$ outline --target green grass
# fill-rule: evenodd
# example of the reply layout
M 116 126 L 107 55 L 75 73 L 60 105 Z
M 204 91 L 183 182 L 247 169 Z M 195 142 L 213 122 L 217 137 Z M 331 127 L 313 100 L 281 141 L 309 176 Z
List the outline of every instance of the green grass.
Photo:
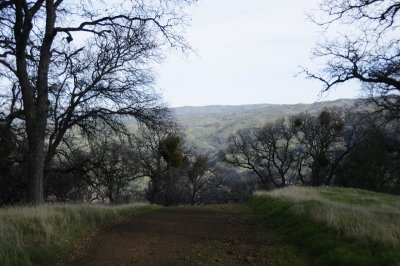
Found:
M 180 257 L 176 263 L 170 264 L 177 266 L 200 265 L 263 265 L 286 266 L 304 266 L 309 265 L 308 258 L 297 249 L 283 241 L 281 236 L 275 233 L 272 228 L 265 229 L 251 208 L 246 204 L 224 204 L 220 205 L 212 205 L 192 207 L 187 207 L 189 212 L 192 208 L 197 208 L 215 213 L 215 215 L 233 215 L 240 218 L 241 222 L 235 219 L 235 223 L 238 231 L 243 233 L 243 224 L 251 225 L 252 232 L 249 232 L 258 250 L 253 249 L 249 254 L 246 246 L 249 244 L 245 239 L 242 243 L 236 232 L 231 232 L 231 236 L 223 234 L 208 235 L 208 241 L 198 241 L 194 247 L 190 247 L 186 250 L 182 248 Z M 248 261 L 248 257 L 253 258 L 253 262 Z M 235 233 L 237 237 L 232 237 Z M 238 223 L 244 223 L 240 226 Z
M 0 209 L 0 265 L 53 265 L 59 261 L 67 258 L 74 250 L 78 241 L 83 239 L 89 235 L 91 231 L 106 223 L 111 221 L 114 217 L 127 216 L 152 210 L 158 207 L 142 204 L 131 205 L 113 206 L 107 207 L 103 206 L 83 205 L 48 205 L 37 207 L 17 207 Z
M 354 189 L 334 188 L 317 188 L 292 187 L 270 192 L 258 192 L 249 204 L 264 222 L 273 224 L 279 234 L 283 235 L 286 242 L 295 246 L 314 260 L 317 265 L 400 265 L 400 197 Z

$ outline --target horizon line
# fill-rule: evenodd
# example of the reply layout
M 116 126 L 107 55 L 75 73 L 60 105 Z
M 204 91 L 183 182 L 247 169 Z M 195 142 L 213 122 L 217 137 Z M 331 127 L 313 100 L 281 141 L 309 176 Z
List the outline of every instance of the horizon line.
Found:
M 299 105 L 304 104 L 308 105 L 320 103 L 332 102 L 344 100 L 356 100 L 360 98 L 337 98 L 339 99 L 329 100 L 317 101 L 309 103 L 304 102 L 294 103 L 258 103 L 230 104 L 214 104 L 196 105 L 192 105 L 172 106 L 168 107 L 173 109 L 180 108 L 185 108 L 192 107 L 190 108 L 203 107 L 219 107 L 223 106 L 226 107 L 230 107 L 258 105 Z

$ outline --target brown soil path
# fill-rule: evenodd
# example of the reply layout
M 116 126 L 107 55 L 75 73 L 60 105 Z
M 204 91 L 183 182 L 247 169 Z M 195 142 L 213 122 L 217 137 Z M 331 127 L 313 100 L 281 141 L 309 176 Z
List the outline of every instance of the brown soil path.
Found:
M 261 247 L 265 246 L 257 235 L 256 224 L 252 215 L 246 208 L 240 205 L 222 205 L 210 207 L 190 207 L 167 208 L 152 212 L 133 216 L 113 224 L 101 230 L 97 235 L 83 251 L 81 255 L 73 260 L 70 265 L 212 265 L 268 265 L 265 254 Z

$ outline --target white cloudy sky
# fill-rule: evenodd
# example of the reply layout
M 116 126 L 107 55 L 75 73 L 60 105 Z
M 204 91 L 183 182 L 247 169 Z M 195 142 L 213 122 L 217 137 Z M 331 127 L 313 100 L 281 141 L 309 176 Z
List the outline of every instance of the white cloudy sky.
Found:
M 360 93 L 354 84 L 340 87 L 326 95 L 320 95 L 321 84 L 315 81 L 307 80 L 302 76 L 294 77 L 299 71 L 299 65 L 315 68 L 319 68 L 311 58 L 311 51 L 319 37 L 318 28 L 307 20 L 305 13 L 317 7 L 318 0 L 281 0 L 277 1 L 269 0 L 200 0 L 197 4 L 189 9 L 192 19 L 191 25 L 187 30 L 187 38 L 197 53 L 185 56 L 178 53 L 170 55 L 168 59 L 158 68 L 158 77 L 156 85 L 162 92 L 164 97 L 168 104 L 175 107 L 189 105 L 195 106 L 219 104 L 229 105 L 263 103 L 311 103 L 316 101 L 355 97 Z

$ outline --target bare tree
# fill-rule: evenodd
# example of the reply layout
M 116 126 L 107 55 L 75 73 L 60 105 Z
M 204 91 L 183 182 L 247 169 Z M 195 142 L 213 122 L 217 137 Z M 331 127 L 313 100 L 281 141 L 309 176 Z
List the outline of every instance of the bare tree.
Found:
M 345 112 L 342 109 L 335 107 L 325 109 L 319 113 L 301 113 L 290 117 L 288 122 L 282 119 L 272 123 L 268 123 L 261 128 L 255 128 L 242 130 L 229 138 L 228 148 L 221 154 L 223 161 L 235 167 L 250 170 L 260 179 L 260 183 L 269 189 L 268 182 L 273 183 L 276 187 L 280 187 L 292 184 L 299 184 L 316 186 L 338 184 L 363 187 L 362 178 L 369 177 L 368 186 L 393 193 L 398 192 L 398 167 L 397 162 L 399 158 L 398 121 L 393 120 L 389 121 L 377 113 L 373 115 L 366 111 L 358 109 L 354 110 L 350 109 Z M 362 167 L 363 161 L 371 162 Z M 375 149 L 376 154 L 372 153 Z
M 190 163 L 188 171 L 188 179 L 191 186 L 191 196 L 190 201 L 191 205 L 195 205 L 197 201 L 197 197 L 205 190 L 206 190 L 208 185 L 210 181 L 216 181 L 216 179 L 212 179 L 206 174 L 212 174 L 207 170 L 209 170 L 208 163 L 208 156 L 195 156 L 193 162 Z
M 268 188 L 271 183 L 276 187 L 282 187 L 286 186 L 288 179 L 288 175 L 291 171 L 291 168 L 295 158 L 294 149 L 294 144 L 296 132 L 293 126 L 287 123 L 285 119 L 280 119 L 275 122 L 267 123 L 261 128 L 242 130 L 231 136 L 228 140 L 228 147 L 223 155 L 223 160 L 227 163 L 233 166 L 251 170 L 259 178 L 260 182 L 264 188 Z
M 185 21 L 182 8 L 191 0 L 135 1 L 115 1 L 109 2 L 54 0 L 40 0 L 32 1 L 6 0 L 0 2 L 0 77 L 8 80 L 6 84 L 10 84 L 9 94 L 9 113 L 6 117 L 9 123 L 16 118 L 24 119 L 28 144 L 26 171 L 29 182 L 29 202 L 35 204 L 43 203 L 43 167 L 50 162 L 66 132 L 76 126 L 90 130 L 99 118 L 117 129 L 122 123 L 115 124 L 111 117 L 132 116 L 143 122 L 156 123 L 158 114 L 166 110 L 158 104 L 158 97 L 147 87 L 152 81 L 150 62 L 160 58 L 163 45 L 167 45 L 184 49 L 188 47 L 181 34 L 181 27 Z M 49 144 L 46 152 L 45 137 L 49 132 Z
M 344 123 L 342 116 L 342 112 L 338 109 L 327 109 L 323 111 L 317 116 L 307 113 L 303 113 L 293 116 L 291 119 L 297 130 L 297 138 L 299 145 L 297 159 L 298 163 L 297 168 L 302 168 L 307 167 L 311 170 L 310 173 L 309 181 L 305 181 L 302 171 L 298 171 L 299 177 L 303 183 L 309 183 L 314 186 L 319 186 L 324 183 L 329 184 L 334 172 L 332 168 L 336 165 L 335 161 L 336 157 L 335 156 L 342 142 Z
M 166 164 L 163 160 L 161 155 L 159 151 L 159 144 L 161 140 L 164 136 L 165 132 L 161 130 L 150 130 L 145 127 L 140 127 L 137 133 L 131 137 L 131 141 L 136 148 L 139 158 L 139 162 L 142 173 L 150 179 L 149 181 L 147 195 L 148 200 L 154 204 L 156 195 L 161 192 L 161 181 L 162 177 L 166 174 L 167 168 Z
M 109 136 L 99 139 L 91 144 L 91 149 L 89 155 L 89 169 L 86 180 L 89 186 L 95 188 L 97 197 L 105 196 L 111 204 L 121 203 L 124 195 L 132 186 L 132 181 L 136 180 L 143 177 L 140 171 L 136 152 L 132 146 L 127 141 L 122 138 L 118 139 L 117 138 L 113 139 Z
M 153 129 L 142 126 L 136 134 L 132 136 L 131 141 L 135 147 L 138 155 L 138 162 L 142 175 L 148 177 L 149 181 L 147 193 L 147 197 L 150 202 L 168 206 L 180 203 L 182 197 L 187 188 L 187 180 L 188 152 L 184 144 L 184 139 L 177 127 L 171 125 L 170 127 Z
M 327 41 L 319 44 L 314 53 L 316 57 L 323 58 L 326 62 L 326 67 L 318 73 L 309 70 L 305 70 L 306 75 L 310 78 L 319 80 L 324 84 L 323 91 L 327 91 L 339 84 L 354 80 L 360 82 L 365 90 L 368 102 L 373 103 L 390 118 L 400 118 L 400 99 L 398 95 L 400 91 L 400 44 L 398 36 L 400 2 L 389 0 L 356 0 L 352 1 L 346 0 L 323 0 L 320 5 L 321 17 L 314 13 L 313 20 L 322 27 L 331 28 L 335 25 L 340 25 L 342 34 L 333 41 Z
M 240 130 L 236 133 L 231 135 L 228 139 L 228 146 L 226 150 L 220 153 L 220 158 L 226 163 L 232 166 L 244 169 L 251 170 L 258 178 L 262 187 L 266 189 L 270 186 L 271 182 L 276 188 L 280 185 L 273 179 L 273 166 L 271 156 L 272 150 L 268 149 L 263 149 L 254 132 L 252 129 L 246 129 L 244 130 Z M 260 153 L 261 150 L 263 154 Z
M 353 134 L 348 134 L 345 138 L 347 143 L 351 143 L 351 148 L 341 164 L 335 179 L 335 184 L 343 186 L 347 186 L 399 194 L 399 151 L 398 126 L 397 121 L 388 121 L 380 116 L 376 115 L 372 116 L 364 112 L 354 112 L 347 115 L 346 123 L 349 128 L 345 130 Z
M 260 129 L 256 131 L 257 139 L 259 141 L 261 149 L 259 150 L 259 154 L 263 154 L 265 159 L 269 159 L 273 166 L 273 174 L 278 176 L 280 179 L 280 186 L 286 186 L 288 178 L 288 173 L 289 173 L 295 158 L 294 149 L 294 144 L 296 132 L 292 123 L 288 124 L 285 119 L 279 119 L 273 123 L 268 123 Z

